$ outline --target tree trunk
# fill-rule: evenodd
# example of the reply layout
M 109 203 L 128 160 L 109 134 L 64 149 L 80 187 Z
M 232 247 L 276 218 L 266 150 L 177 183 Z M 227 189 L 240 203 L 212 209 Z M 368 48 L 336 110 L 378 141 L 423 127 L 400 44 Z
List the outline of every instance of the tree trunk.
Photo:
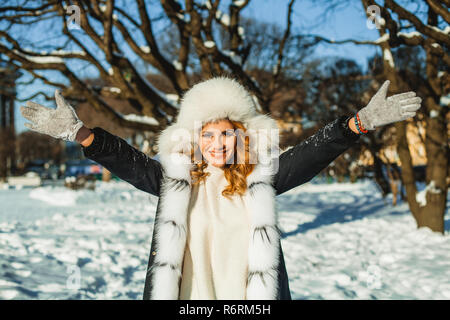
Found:
M 397 202 L 398 190 L 398 183 L 394 175 L 392 166 L 388 161 L 386 164 L 387 170 L 387 174 L 392 195 L 392 205 L 395 206 L 396 206 Z
M 418 227 L 425 226 L 429 227 L 434 231 L 438 231 L 444 233 L 444 217 L 447 199 L 447 187 L 446 178 L 448 174 L 448 157 L 449 159 L 447 140 L 447 132 L 444 119 L 443 108 L 436 106 L 432 97 L 428 97 L 425 102 L 428 110 L 439 108 L 441 112 L 438 117 L 427 117 L 426 136 L 426 145 L 425 143 L 427 157 L 426 180 L 428 190 L 426 194 L 426 205 L 421 208 L 418 221 Z
M 427 63 L 426 70 L 431 89 L 431 94 L 425 98 L 424 105 L 428 117 L 426 117 L 426 130 L 425 145 L 427 158 L 426 177 L 427 188 L 425 196 L 426 202 L 426 206 L 419 206 L 418 217 L 417 221 L 418 227 L 426 226 L 432 230 L 444 233 L 444 217 L 447 199 L 447 183 L 449 151 L 448 142 L 448 135 L 445 118 L 445 109 L 439 105 L 440 97 L 444 94 L 443 89 L 444 85 L 437 75 L 437 66 L 439 62 L 439 58 L 428 49 L 426 58 Z M 434 17 L 433 11 L 429 13 Z
M 378 156 L 376 151 L 372 150 L 371 150 L 374 161 L 374 178 L 376 182 L 380 187 L 382 192 L 382 197 L 385 198 L 386 196 L 390 191 L 389 183 L 388 182 L 384 176 L 382 170 L 382 166 L 383 162 L 382 161 Z
M 425 192 L 426 205 L 419 204 L 416 199 L 417 191 L 411 158 L 406 138 L 406 122 L 401 122 L 396 125 L 398 132 L 398 151 L 401 162 L 402 172 L 402 177 L 406 190 L 408 204 L 415 219 L 418 227 L 428 227 L 432 230 L 437 232 L 444 233 L 444 216 L 447 198 L 447 187 L 446 185 L 448 153 L 442 143 L 439 148 L 439 143 L 446 134 L 441 134 L 446 131 L 436 123 L 431 126 L 427 125 L 427 144 L 426 142 L 427 156 L 426 180 L 427 186 Z M 439 120 L 433 118 L 428 118 L 427 122 L 431 121 L 435 122 Z

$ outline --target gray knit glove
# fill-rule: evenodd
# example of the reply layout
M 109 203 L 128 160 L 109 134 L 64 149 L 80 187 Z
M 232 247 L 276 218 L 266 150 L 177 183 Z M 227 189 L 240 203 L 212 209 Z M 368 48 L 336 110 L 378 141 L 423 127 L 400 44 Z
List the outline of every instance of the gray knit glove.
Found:
M 416 97 L 416 93 L 412 91 L 391 96 L 387 98 L 386 97 L 390 81 L 386 80 L 376 94 L 372 97 L 367 106 L 358 111 L 359 118 L 364 129 L 373 130 L 378 127 L 395 122 L 402 121 L 416 115 L 416 111 L 420 108 L 422 99 L 420 97 Z
M 76 135 L 79 129 L 83 126 L 83 122 L 78 117 L 71 105 L 66 102 L 59 91 L 60 90 L 55 90 L 56 109 L 48 108 L 28 100 L 27 106 L 21 106 L 20 110 L 22 115 L 33 123 L 25 123 L 24 125 L 28 128 L 34 131 L 52 136 L 52 137 L 62 139 L 68 141 L 75 141 Z

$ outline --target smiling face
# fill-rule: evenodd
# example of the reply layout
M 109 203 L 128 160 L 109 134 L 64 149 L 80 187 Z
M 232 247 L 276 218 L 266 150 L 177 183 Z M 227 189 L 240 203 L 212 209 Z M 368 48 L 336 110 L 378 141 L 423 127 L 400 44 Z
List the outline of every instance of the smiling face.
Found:
M 202 129 L 199 140 L 199 144 L 202 155 L 208 163 L 216 167 L 222 168 L 227 162 L 232 163 L 232 158 L 234 154 L 236 143 L 236 138 L 234 128 L 231 122 L 225 119 L 214 123 L 207 123 Z

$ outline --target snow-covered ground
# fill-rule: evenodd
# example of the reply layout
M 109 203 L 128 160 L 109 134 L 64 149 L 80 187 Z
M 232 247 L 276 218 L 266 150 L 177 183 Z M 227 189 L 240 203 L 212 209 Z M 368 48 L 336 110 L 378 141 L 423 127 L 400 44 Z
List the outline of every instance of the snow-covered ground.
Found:
M 280 226 L 283 231 L 282 243 L 293 299 L 450 299 L 450 219 L 446 213 L 446 235 L 435 233 L 426 228 L 416 229 L 415 222 L 404 202 L 393 208 L 388 197 L 385 204 L 372 181 L 327 184 L 316 178 L 310 182 L 277 197 Z M 143 290 L 157 199 L 123 182 L 98 183 L 96 191 L 84 190 L 72 191 L 60 186 L 0 190 L 0 299 L 141 299 Z

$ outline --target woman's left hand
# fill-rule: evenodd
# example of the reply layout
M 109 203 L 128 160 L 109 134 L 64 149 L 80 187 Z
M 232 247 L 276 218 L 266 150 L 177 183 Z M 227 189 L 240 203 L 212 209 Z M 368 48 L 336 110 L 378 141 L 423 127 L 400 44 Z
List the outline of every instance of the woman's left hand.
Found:
M 416 97 L 416 93 L 412 91 L 391 96 L 386 99 L 386 96 L 390 82 L 388 79 L 382 86 L 369 102 L 367 106 L 358 111 L 358 115 L 363 128 L 369 130 L 374 130 L 378 127 L 395 122 L 402 121 L 416 115 L 416 111 L 420 108 L 422 99 L 420 97 Z

